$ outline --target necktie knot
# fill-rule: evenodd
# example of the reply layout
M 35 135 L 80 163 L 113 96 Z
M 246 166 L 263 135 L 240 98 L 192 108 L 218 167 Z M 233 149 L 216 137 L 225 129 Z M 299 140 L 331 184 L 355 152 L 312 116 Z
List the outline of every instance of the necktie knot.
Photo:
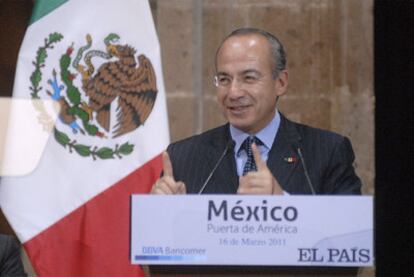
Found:
M 247 155 L 247 159 L 243 169 L 243 176 L 247 174 L 248 172 L 253 171 L 257 171 L 257 167 L 254 158 L 252 150 L 252 144 L 254 143 L 258 146 L 263 144 L 263 142 L 255 136 L 250 136 L 245 139 L 245 140 L 241 146 L 240 150 L 241 149 L 245 150 Z

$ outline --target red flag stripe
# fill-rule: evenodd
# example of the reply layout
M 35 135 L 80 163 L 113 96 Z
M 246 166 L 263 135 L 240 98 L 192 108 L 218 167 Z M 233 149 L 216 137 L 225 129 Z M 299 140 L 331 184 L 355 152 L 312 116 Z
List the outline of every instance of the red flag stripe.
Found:
M 151 186 L 159 176 L 162 169 L 162 163 L 161 154 L 153 159 L 129 175 L 95 197 L 48 228 L 38 235 L 26 242 L 24 246 L 38 276 L 86 276 L 144 276 L 143 272 L 139 266 L 130 264 L 130 195 L 136 193 L 148 193 Z

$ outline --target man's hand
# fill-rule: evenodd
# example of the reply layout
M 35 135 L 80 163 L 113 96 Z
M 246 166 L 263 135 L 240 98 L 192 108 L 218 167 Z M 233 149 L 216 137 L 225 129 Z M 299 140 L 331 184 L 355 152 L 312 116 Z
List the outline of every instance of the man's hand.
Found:
M 164 175 L 156 181 L 151 190 L 151 194 L 186 194 L 186 187 L 184 183 L 180 181 L 176 182 L 174 178 L 172 165 L 168 154 L 165 150 L 162 155 L 163 163 L 163 171 Z
M 283 191 L 279 184 L 269 169 L 266 164 L 262 159 L 258 148 L 254 142 L 252 145 L 253 156 L 257 167 L 257 171 L 248 172 L 245 176 L 240 176 L 239 183 L 238 194 L 276 194 L 280 195 L 283 194 Z

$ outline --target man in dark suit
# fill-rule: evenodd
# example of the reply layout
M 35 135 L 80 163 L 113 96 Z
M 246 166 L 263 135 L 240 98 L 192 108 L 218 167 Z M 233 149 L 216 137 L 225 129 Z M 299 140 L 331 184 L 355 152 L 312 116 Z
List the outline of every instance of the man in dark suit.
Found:
M 20 248 L 14 237 L 6 235 L 0 234 L 0 276 L 27 276 L 24 270 L 20 255 Z
M 193 137 L 171 144 L 163 155 L 164 171 L 163 176 L 153 185 L 152 194 L 200 193 L 280 194 L 360 194 L 361 184 L 353 169 L 354 154 L 349 140 L 341 135 L 292 122 L 278 112 L 276 106 L 278 98 L 286 92 L 288 84 L 288 72 L 286 68 L 286 56 L 282 45 L 276 37 L 263 30 L 248 28 L 243 28 L 235 31 L 225 38 L 216 53 L 216 74 L 215 79 L 218 101 L 227 120 L 227 124 Z

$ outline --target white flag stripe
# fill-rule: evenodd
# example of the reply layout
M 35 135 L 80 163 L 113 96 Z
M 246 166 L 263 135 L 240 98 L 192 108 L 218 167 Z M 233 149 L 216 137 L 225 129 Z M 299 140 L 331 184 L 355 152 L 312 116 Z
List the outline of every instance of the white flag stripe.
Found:
M 44 151 L 47 142 L 51 134 L 53 125 L 58 115 L 59 110 L 59 106 L 55 101 L 49 100 L 39 100 L 0 98 L 0 132 L 6 132 L 0 135 L 0 176 L 20 176 L 29 174 L 36 168 Z M 33 106 L 41 106 L 50 111 L 49 116 L 50 129 L 45 129 L 43 125 L 39 123 L 39 115 Z

